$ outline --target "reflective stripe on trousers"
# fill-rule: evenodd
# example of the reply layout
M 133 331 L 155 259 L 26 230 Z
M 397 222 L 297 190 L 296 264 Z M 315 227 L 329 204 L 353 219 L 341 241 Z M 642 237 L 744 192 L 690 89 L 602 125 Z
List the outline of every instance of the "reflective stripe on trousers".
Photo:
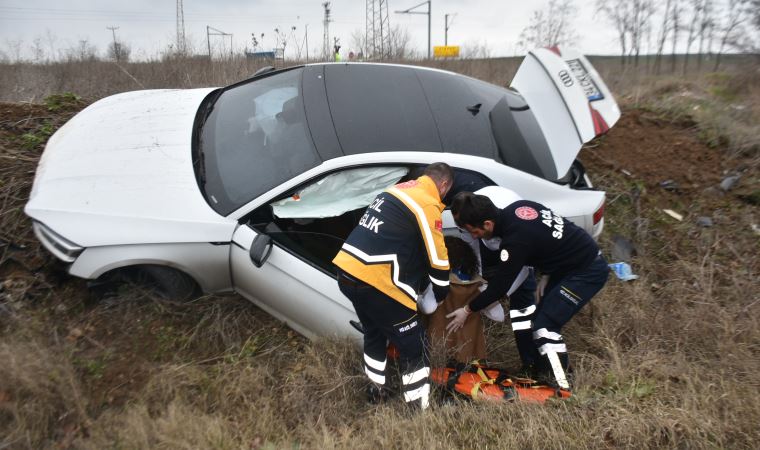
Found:
M 404 401 L 408 403 L 420 400 L 420 406 L 423 410 L 429 407 L 430 384 L 428 379 L 430 374 L 430 367 L 423 367 L 415 371 L 408 373 L 402 375 L 402 380 Z
M 384 387 L 386 378 L 385 375 L 385 371 L 387 360 L 383 361 L 379 361 L 371 357 L 365 353 L 364 356 L 364 363 L 365 372 L 369 379 L 375 383 Z

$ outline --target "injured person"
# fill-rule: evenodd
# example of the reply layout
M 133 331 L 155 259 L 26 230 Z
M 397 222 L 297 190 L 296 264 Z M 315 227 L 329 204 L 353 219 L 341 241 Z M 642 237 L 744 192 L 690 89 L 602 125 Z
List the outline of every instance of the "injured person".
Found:
M 479 265 L 476 255 L 468 244 L 459 238 L 448 236 L 445 241 L 449 256 L 449 262 L 451 266 L 449 292 L 439 308 L 433 296 L 428 296 L 426 301 L 418 302 L 418 311 L 427 314 L 431 314 L 428 326 L 428 335 L 431 348 L 437 350 L 445 350 L 446 356 L 462 363 L 468 363 L 476 359 L 486 359 L 483 323 L 479 316 L 475 317 L 467 322 L 460 330 L 446 334 L 446 315 L 464 306 L 480 294 L 479 288 L 483 285 L 484 280 L 479 276 Z M 426 308 L 421 307 L 422 303 L 426 303 Z
M 532 268 L 525 266 L 520 272 L 506 293 L 509 303 L 509 316 L 522 366 L 518 373 L 529 375 L 538 355 L 534 345 L 530 325 L 536 309 L 536 283 Z M 472 291 L 476 294 L 485 290 L 488 283 L 496 273 L 500 263 L 499 254 L 501 238 L 481 239 L 474 238 L 465 230 L 452 227 L 444 230 L 445 234 L 458 238 L 468 244 L 474 253 L 479 275 L 476 283 L 468 282 L 466 292 Z M 486 196 L 500 209 L 522 199 L 517 193 L 501 186 L 489 186 L 483 187 L 476 183 L 468 183 L 458 180 L 451 190 L 457 192 L 467 192 L 474 189 L 477 194 Z M 505 322 L 505 313 L 501 301 L 496 301 L 481 311 L 481 315 L 498 322 Z M 438 307 L 432 292 L 429 288 L 418 300 L 418 310 L 425 314 L 432 314 Z M 465 288 L 452 276 L 452 281 L 460 292 Z M 481 324 L 479 316 L 475 321 Z M 472 286 L 477 283 L 477 288 Z M 447 246 L 449 241 L 447 236 Z

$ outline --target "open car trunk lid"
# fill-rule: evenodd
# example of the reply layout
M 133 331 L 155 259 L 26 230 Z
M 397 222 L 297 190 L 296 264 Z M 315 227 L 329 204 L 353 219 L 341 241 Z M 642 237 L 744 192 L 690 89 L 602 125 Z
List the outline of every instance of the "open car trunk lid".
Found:
M 556 169 L 557 178 L 568 172 L 583 144 L 604 133 L 617 122 L 620 116 L 620 110 L 613 96 L 595 69 L 583 55 L 574 50 L 562 50 L 558 47 L 531 50 L 521 64 L 511 84 L 512 88 L 519 92 L 527 103 L 543 133 Z

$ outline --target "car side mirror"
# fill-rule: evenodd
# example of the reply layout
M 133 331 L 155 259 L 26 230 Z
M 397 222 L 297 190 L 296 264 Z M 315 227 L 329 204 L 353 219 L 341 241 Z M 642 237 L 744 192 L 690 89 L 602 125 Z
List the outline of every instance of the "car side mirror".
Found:
M 252 263 L 258 268 L 262 267 L 270 255 L 272 250 L 273 242 L 270 236 L 263 234 L 259 234 L 254 239 L 249 253 Z

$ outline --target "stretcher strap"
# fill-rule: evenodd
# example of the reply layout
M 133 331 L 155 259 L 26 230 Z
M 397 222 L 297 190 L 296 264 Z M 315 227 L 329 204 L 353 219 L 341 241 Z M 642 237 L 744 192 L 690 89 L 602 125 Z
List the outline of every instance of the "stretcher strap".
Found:
M 490 378 L 483 372 L 482 368 L 478 366 L 476 372 L 481 378 L 481 382 L 475 383 L 471 391 L 471 397 L 476 400 L 478 391 L 480 390 L 482 385 L 494 384 L 495 380 Z

